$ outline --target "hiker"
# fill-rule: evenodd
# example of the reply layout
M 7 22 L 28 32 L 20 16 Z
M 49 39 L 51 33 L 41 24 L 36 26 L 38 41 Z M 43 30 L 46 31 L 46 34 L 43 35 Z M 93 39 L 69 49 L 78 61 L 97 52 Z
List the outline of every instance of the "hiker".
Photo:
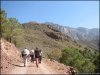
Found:
M 38 48 L 36 47 L 35 51 L 35 55 L 36 65 L 38 68 L 39 58 L 40 57 L 39 52 L 40 52 Z
M 31 62 L 34 62 L 34 53 L 35 55 L 34 50 L 33 48 L 30 52 Z
M 28 49 L 26 47 L 22 52 L 22 57 L 24 61 L 24 66 L 26 66 L 29 58 L 30 53 Z
M 39 53 L 39 63 L 41 63 L 42 57 L 42 52 L 40 48 Z

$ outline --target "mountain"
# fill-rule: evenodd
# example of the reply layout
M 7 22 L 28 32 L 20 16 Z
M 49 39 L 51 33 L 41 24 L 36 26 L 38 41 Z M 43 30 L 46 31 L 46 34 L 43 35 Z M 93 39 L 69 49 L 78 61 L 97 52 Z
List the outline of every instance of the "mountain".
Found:
M 26 43 L 25 47 L 27 47 L 31 49 L 31 48 L 35 49 L 37 47 L 41 48 L 44 52 L 44 54 L 53 50 L 60 49 L 60 50 L 70 47 L 79 48 L 81 48 L 79 46 L 81 45 L 79 44 L 78 44 L 74 41 L 68 36 L 59 31 L 52 26 L 50 25 L 40 23 L 30 22 L 29 23 L 25 23 L 24 22 L 23 27 L 25 31 L 25 43 Z M 85 48 L 83 47 L 82 47 L 83 49 Z
M 76 41 L 82 44 L 87 45 L 87 46 L 96 50 L 99 50 L 99 44 L 98 46 L 99 42 L 99 29 L 98 28 L 94 28 L 90 29 L 82 27 L 74 28 L 73 28 L 66 26 L 61 26 L 61 25 L 47 22 L 45 24 L 53 26 L 53 27 L 59 31 L 60 31 L 66 35 L 70 37 L 71 37 L 71 39 Z
M 25 43 L 23 47 L 21 45 L 21 50 L 17 49 L 15 45 L 8 42 L 2 39 L 1 42 L 1 56 L 2 56 L 0 60 L 2 60 L 1 65 L 2 73 L 8 73 L 8 71 L 10 71 L 15 67 L 14 71 L 13 71 L 10 73 L 26 73 L 25 69 L 23 70 L 19 70 L 23 68 L 19 63 L 22 63 L 22 59 L 20 57 L 21 52 L 18 52 L 24 49 L 25 47 L 29 49 L 29 50 L 34 49 L 37 47 L 42 50 L 43 54 L 43 59 L 48 58 L 50 58 L 49 59 L 45 61 L 45 65 L 46 64 L 55 70 L 55 69 L 61 73 L 65 73 L 66 71 L 66 66 L 68 66 L 68 65 L 73 67 L 80 72 L 93 72 L 95 71 L 95 67 L 99 66 L 98 65 L 98 62 L 96 59 L 98 55 L 97 51 L 94 51 L 89 48 L 86 46 L 82 44 L 81 44 L 74 40 L 68 35 L 66 35 L 63 31 L 63 33 L 59 30 L 53 26 L 51 25 L 41 23 L 33 22 L 28 22 L 30 23 L 26 23 L 22 24 L 24 32 L 25 33 L 23 38 L 25 39 Z M 35 66 L 33 67 L 26 67 L 26 68 L 28 71 L 28 73 L 34 73 L 33 70 L 35 70 Z M 42 71 L 42 68 L 44 72 L 45 72 L 43 68 L 48 69 L 42 64 L 43 67 L 39 70 Z M 94 39 L 95 43 L 97 42 Z M 32 72 L 29 70 L 32 69 Z M 75 28 L 71 28 L 72 30 Z M 68 30 L 70 28 L 69 26 Z M 96 61 L 97 63 L 94 63 Z M 84 67 L 81 66 L 85 65 L 84 66 Z M 16 71 L 17 69 L 17 72 L 14 72 Z M 55 61 L 57 60 L 58 62 Z M 66 65 L 61 65 L 64 64 Z M 66 31 L 68 31 L 67 29 Z M 94 61 L 91 61 L 92 60 Z M 55 66 L 52 66 L 53 65 Z

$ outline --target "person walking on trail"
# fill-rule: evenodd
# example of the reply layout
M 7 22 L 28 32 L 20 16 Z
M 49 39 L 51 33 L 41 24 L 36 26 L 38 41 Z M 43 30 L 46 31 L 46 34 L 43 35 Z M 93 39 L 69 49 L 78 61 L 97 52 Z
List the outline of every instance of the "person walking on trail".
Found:
M 35 55 L 36 65 L 38 67 L 39 60 L 40 54 L 39 56 L 40 52 L 39 54 L 40 50 L 36 47 L 35 51 Z
M 22 51 L 22 55 L 24 62 L 24 66 L 26 66 L 29 58 L 30 53 L 28 49 L 26 48 Z
M 41 63 L 42 57 L 42 52 L 40 48 L 39 55 L 39 63 Z
M 31 62 L 34 62 L 34 53 L 35 55 L 34 50 L 33 48 L 30 52 Z

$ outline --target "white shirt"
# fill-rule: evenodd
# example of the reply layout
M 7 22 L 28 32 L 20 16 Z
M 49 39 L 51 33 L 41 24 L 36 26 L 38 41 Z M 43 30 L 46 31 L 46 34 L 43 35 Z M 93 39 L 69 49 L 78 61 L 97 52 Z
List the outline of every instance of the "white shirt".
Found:
M 42 56 L 42 50 L 40 53 L 40 56 Z
M 30 53 L 28 49 L 24 49 L 24 54 L 25 54 L 29 55 Z
M 31 50 L 31 54 L 34 54 L 34 50 Z

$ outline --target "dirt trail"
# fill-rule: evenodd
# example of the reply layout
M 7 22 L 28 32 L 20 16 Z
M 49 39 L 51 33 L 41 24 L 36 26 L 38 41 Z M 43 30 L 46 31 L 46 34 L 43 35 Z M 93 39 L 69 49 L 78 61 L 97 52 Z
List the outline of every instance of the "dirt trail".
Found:
M 1 39 L 1 45 L 0 43 L 1 51 L 1 59 L 0 57 L 1 63 L 1 67 L 0 65 L 1 70 L 1 74 L 66 74 L 66 72 L 69 72 L 70 66 L 67 66 L 63 64 L 53 60 L 51 61 L 50 59 L 44 58 L 43 57 L 42 62 L 43 63 L 39 64 L 39 68 L 37 68 L 35 62 L 34 63 L 28 62 L 28 63 L 27 67 L 22 66 L 25 65 L 21 62 L 23 62 L 23 59 L 22 59 L 20 50 L 17 49 L 14 44 L 12 44 L 3 39 Z
M 16 65 L 15 69 L 14 69 L 8 74 L 58 74 L 56 73 L 53 71 L 51 71 L 53 70 L 48 67 L 50 66 L 47 66 L 43 61 L 40 65 L 39 63 L 39 67 L 37 69 L 35 62 L 34 63 L 28 62 L 28 64 L 25 68 L 23 65 L 23 63 L 21 63 L 18 65 Z

